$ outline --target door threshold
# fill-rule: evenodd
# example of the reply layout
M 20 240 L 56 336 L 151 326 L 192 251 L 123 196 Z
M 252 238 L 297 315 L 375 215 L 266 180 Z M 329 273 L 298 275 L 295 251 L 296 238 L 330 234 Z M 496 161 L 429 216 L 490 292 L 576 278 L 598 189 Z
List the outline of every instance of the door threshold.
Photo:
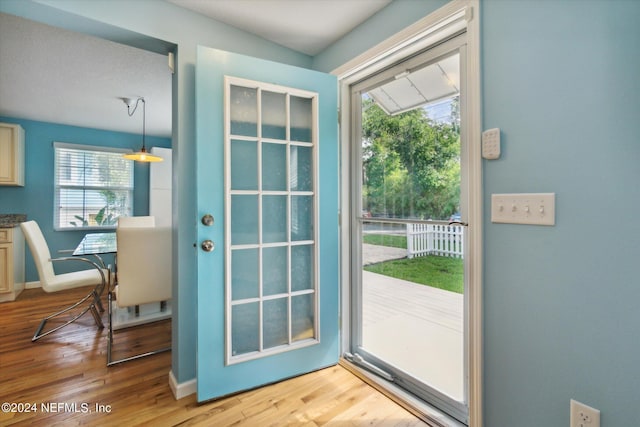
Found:
M 467 427 L 465 425 L 423 401 L 399 387 L 395 384 L 370 372 L 363 368 L 341 357 L 338 363 L 343 367 L 399 405 L 429 425 L 435 427 Z

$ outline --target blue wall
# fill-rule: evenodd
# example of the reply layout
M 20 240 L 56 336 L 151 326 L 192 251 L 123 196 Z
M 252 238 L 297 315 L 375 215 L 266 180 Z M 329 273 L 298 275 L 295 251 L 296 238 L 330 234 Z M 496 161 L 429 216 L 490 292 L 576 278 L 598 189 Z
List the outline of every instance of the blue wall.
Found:
M 639 301 L 640 224 L 633 215 L 640 210 L 640 140 L 637 123 L 640 116 L 640 2 L 632 0 L 548 1 L 507 1 L 489 0 L 482 2 L 482 68 L 484 128 L 501 127 L 503 138 L 503 154 L 501 160 L 484 162 L 485 239 L 484 323 L 484 409 L 486 426 L 568 426 L 570 397 L 602 410 L 602 426 L 613 427 L 640 426 L 640 380 Z M 556 192 L 556 227 L 545 227 L 492 224 L 489 220 L 490 194 L 505 192 Z
M 54 231 L 53 226 L 54 204 L 54 157 L 53 142 L 59 142 L 133 149 L 137 149 L 141 143 L 141 135 L 84 128 L 4 117 L 0 117 L 1 122 L 21 124 L 25 132 L 25 187 L 0 187 L 0 213 L 17 213 L 26 214 L 29 220 L 37 221 L 43 232 L 53 256 L 60 256 L 58 250 L 75 248 L 84 235 L 85 231 Z M 149 165 L 135 162 L 134 167 L 134 215 L 147 215 L 149 208 Z M 26 281 L 38 281 L 38 275 L 30 251 L 26 250 Z M 171 139 L 147 136 L 146 143 L 148 147 L 171 147 Z M 80 265 L 67 265 L 73 263 L 60 263 L 55 265 L 58 273 L 65 272 L 85 267 Z
M 313 58 L 313 68 L 320 71 L 329 72 L 351 60 L 360 54 L 389 38 L 441 7 L 449 2 L 446 0 L 394 0 L 391 4 L 379 11 L 359 26 L 325 50 Z

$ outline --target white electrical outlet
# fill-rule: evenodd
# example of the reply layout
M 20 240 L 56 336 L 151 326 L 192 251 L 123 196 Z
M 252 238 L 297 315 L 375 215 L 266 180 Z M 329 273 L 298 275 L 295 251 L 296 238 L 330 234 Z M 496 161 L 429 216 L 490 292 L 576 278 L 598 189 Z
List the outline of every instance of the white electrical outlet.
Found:
M 539 225 L 555 225 L 555 193 L 524 193 L 522 194 L 492 194 L 491 205 L 491 222 L 498 223 L 528 224 Z
M 600 427 L 600 411 L 572 399 L 570 401 L 570 427 Z

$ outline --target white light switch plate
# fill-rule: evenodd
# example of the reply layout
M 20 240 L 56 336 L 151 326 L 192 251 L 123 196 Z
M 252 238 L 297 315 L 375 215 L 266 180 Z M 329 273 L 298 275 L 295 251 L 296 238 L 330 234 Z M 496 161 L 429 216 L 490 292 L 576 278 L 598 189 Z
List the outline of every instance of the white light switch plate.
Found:
M 555 193 L 527 193 L 515 194 L 492 194 L 491 205 L 491 222 L 498 223 L 528 224 L 539 225 L 555 225 Z

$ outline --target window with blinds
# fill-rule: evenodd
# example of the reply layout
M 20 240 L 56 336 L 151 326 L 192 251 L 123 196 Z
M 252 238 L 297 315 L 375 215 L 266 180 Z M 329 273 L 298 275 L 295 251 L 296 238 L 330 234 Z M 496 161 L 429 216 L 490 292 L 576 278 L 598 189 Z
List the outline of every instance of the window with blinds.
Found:
M 115 228 L 118 216 L 131 216 L 133 211 L 133 191 L 134 187 L 133 162 L 122 158 L 122 154 L 129 151 L 105 147 L 86 146 L 55 142 L 54 146 L 55 158 L 55 167 L 54 228 L 58 230 L 84 228 Z

